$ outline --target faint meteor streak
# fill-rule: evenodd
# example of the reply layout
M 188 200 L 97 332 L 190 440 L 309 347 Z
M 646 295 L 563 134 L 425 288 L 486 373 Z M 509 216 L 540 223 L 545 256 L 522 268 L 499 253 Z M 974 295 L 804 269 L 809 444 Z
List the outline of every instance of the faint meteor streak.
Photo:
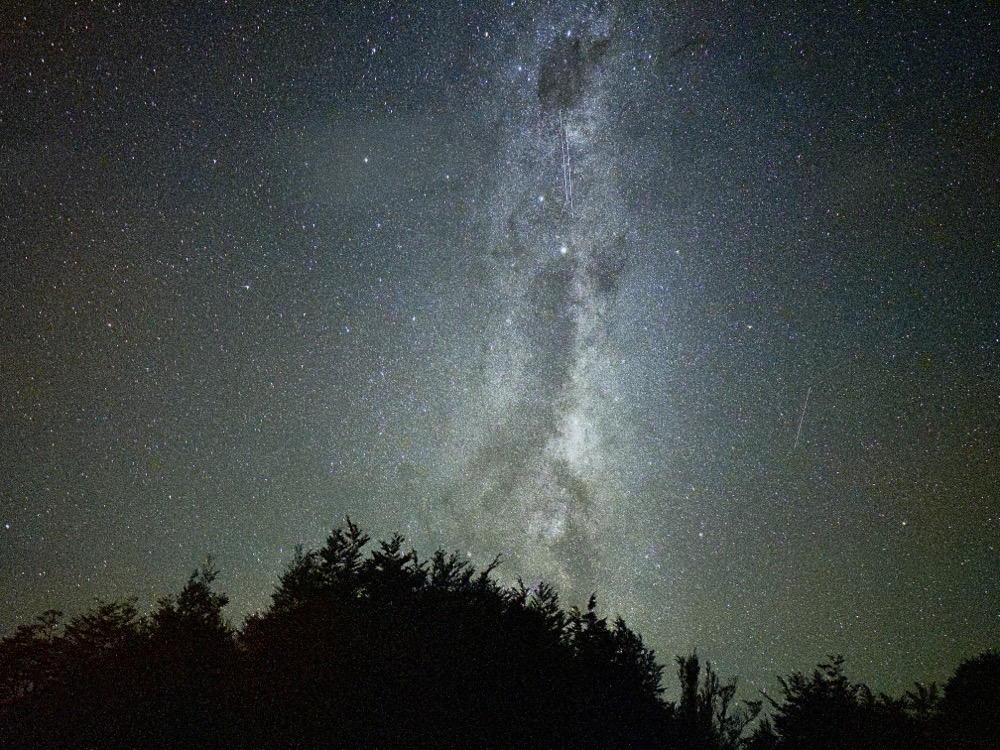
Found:
M 801 413 L 794 445 L 793 450 L 797 448 L 806 411 L 811 390 L 811 384 L 807 389 L 807 393 L 803 408 Z
M 560 124 L 560 136 L 562 156 L 562 170 L 564 194 L 564 209 L 569 216 L 573 216 L 573 195 L 572 174 L 571 151 L 567 129 L 562 110 L 559 114 Z

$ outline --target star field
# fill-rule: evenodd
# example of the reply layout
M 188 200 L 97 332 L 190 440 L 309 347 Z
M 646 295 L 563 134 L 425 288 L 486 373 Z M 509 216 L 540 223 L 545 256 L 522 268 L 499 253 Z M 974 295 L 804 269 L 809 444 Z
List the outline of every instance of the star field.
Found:
M 884 6 L 577 3 L 323 4 L 204 3 L 167 8 L 52 1 L 0 12 L 0 406 L 0 633 L 53 606 L 79 612 L 98 597 L 137 595 L 146 606 L 178 586 L 211 553 L 234 620 L 264 606 L 296 543 L 315 547 L 347 512 L 377 539 L 399 530 L 420 553 L 459 548 L 479 565 L 502 553 L 501 578 L 552 581 L 570 605 L 596 591 L 602 608 L 622 615 L 665 660 L 693 648 L 752 688 L 776 688 L 775 677 L 843 652 L 850 675 L 886 691 L 947 677 L 960 660 L 1000 642 L 1000 312 L 994 280 L 1000 267 L 999 22 L 989 3 Z

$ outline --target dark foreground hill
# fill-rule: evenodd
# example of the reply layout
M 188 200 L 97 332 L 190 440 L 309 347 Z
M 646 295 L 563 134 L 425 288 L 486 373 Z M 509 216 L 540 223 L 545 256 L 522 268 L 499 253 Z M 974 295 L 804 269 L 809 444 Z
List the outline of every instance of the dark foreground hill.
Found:
M 213 590 L 214 571 L 206 567 L 194 573 L 178 595 L 162 600 L 149 616 L 140 615 L 132 600 L 104 603 L 62 625 L 60 613 L 51 610 L 0 643 L 0 748 L 730 748 L 997 748 L 999 657 L 991 651 L 961 665 L 941 696 L 935 688 L 919 688 L 899 698 L 879 696 L 846 678 L 839 658 L 820 665 L 811 675 L 794 674 L 782 681 L 783 697 L 766 705 L 735 703 L 735 681 L 724 682 L 695 655 L 676 659 L 682 697 L 675 703 L 663 700 L 663 666 L 624 621 L 599 618 L 593 597 L 585 609 L 563 609 L 550 586 L 503 588 L 490 577 L 496 562 L 481 572 L 443 550 L 422 561 L 397 536 L 368 550 L 369 537 L 349 520 L 317 551 L 299 552 L 275 589 L 272 606 L 235 631 L 222 615 L 227 598 Z M 767 718 L 751 724 L 763 707 Z

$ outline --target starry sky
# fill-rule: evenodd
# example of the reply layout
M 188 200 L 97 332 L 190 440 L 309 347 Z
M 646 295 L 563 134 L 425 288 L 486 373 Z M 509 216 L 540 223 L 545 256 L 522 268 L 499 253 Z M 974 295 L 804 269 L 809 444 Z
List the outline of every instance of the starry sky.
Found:
M 1000 22 L 994 3 L 580 2 L 280 3 L 216 1 L 184 3 L 43 2 L 3 5 L 0 32 L 0 633 L 52 606 L 79 613 L 97 598 L 137 595 L 144 606 L 173 591 L 211 554 L 235 622 L 265 605 L 297 542 L 315 548 L 347 513 L 378 539 L 400 531 L 420 553 L 457 548 L 479 565 L 502 553 L 501 580 L 551 581 L 572 605 L 596 591 L 603 611 L 621 614 L 666 661 L 693 648 L 750 688 L 776 688 L 775 677 L 843 652 L 850 676 L 891 691 L 947 677 L 961 659 L 1000 643 L 1000 151 Z

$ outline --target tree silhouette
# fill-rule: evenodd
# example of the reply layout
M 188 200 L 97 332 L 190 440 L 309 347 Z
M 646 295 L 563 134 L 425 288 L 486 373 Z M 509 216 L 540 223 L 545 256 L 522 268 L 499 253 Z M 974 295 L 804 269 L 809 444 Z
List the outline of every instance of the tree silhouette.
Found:
M 19 626 L 13 635 L 0 642 L 0 706 L 7 707 L 24 700 L 45 689 L 56 680 L 61 663 L 62 643 L 53 635 L 63 614 L 60 610 L 50 609 L 38 616 L 32 624 Z
M 596 614 L 596 600 L 592 598 L 586 611 L 563 612 L 551 586 L 501 588 L 490 578 L 499 558 L 480 572 L 456 554 L 438 550 L 426 561 L 405 547 L 402 535 L 379 543 L 364 556 L 369 537 L 347 518 L 347 529 L 334 529 L 323 548 L 307 552 L 299 549 L 275 592 L 271 609 L 248 622 L 239 639 L 246 674 L 247 702 L 266 706 L 265 716 L 296 717 L 295 721 L 266 721 L 252 731 L 272 746 L 344 747 L 365 744 L 398 745 L 404 736 L 408 746 L 494 746 L 551 747 L 573 742 L 583 746 L 626 746 L 638 737 L 653 738 L 667 713 L 660 696 L 661 669 L 638 635 L 619 620 L 611 626 Z
M 226 697 L 227 671 L 236 658 L 234 632 L 222 613 L 229 597 L 211 589 L 218 572 L 209 563 L 193 572 L 178 595 L 161 599 L 150 618 L 147 658 L 145 712 L 152 717 L 147 738 L 152 743 L 171 741 L 182 747 L 224 745 L 228 728 Z
M 304 552 L 301 545 L 296 546 L 294 559 L 286 572 L 282 574 L 278 587 L 272 596 L 275 611 L 286 610 L 298 603 L 311 600 L 321 596 L 332 596 L 347 599 L 358 594 L 363 550 L 371 538 L 347 517 L 346 530 L 339 528 L 332 531 L 323 547 L 317 551 Z
M 709 662 L 705 662 L 704 671 L 696 651 L 687 657 L 678 656 L 676 660 L 681 691 L 681 698 L 675 712 L 677 741 L 680 748 L 709 748 L 721 750 L 734 750 L 741 746 L 744 732 L 760 711 L 760 702 L 754 702 L 738 708 L 735 699 L 737 684 L 735 677 L 724 684 Z
M 53 610 L 46 612 L 33 625 L 19 628 L 16 634 L 0 643 L 0 670 L 5 685 L 13 687 L 13 693 L 7 691 L 0 714 L 0 746 L 30 743 L 25 746 L 73 747 L 89 745 L 113 734 L 128 734 L 127 728 L 110 725 L 111 718 L 127 714 L 126 705 L 137 681 L 136 666 L 142 662 L 141 648 L 145 636 L 144 621 L 136 611 L 134 599 L 108 603 L 99 601 L 93 610 L 71 620 L 57 636 L 59 613 Z
M 143 630 L 144 622 L 136 607 L 137 600 L 133 597 L 125 600 L 108 602 L 98 600 L 95 609 L 76 617 L 65 626 L 63 637 L 65 642 L 76 658 L 95 659 L 131 644 Z
M 940 741 L 946 739 L 950 747 L 974 750 L 992 749 L 1000 746 L 1000 652 L 987 651 L 977 656 L 962 662 L 944 688 L 943 696 L 936 705 L 937 710 L 935 734 Z
M 897 700 L 884 695 L 876 696 L 865 684 L 850 682 L 844 671 L 843 656 L 830 656 L 827 661 L 819 664 L 809 676 L 797 671 L 787 678 L 779 678 L 782 698 L 777 700 L 765 694 L 765 699 L 775 710 L 774 715 L 758 727 L 748 745 L 754 750 L 769 748 L 796 750 L 901 749 L 918 748 L 922 735 L 922 729 L 906 698 Z
M 213 588 L 217 572 L 208 564 L 193 572 L 178 594 L 161 598 L 149 616 L 138 612 L 135 599 L 102 602 L 62 625 L 62 614 L 52 609 L 0 641 L 0 748 L 344 748 L 367 747 L 446 748 L 660 748 L 676 750 L 807 750 L 841 748 L 996 748 L 1000 657 L 991 651 L 962 663 L 944 689 L 919 685 L 898 698 L 879 695 L 846 677 L 842 657 L 832 657 L 810 673 L 780 678 L 781 697 L 765 696 L 772 713 L 746 733 L 762 702 L 738 703 L 735 679 L 725 681 L 695 653 L 676 659 L 681 698 L 676 704 L 663 700 L 663 666 L 622 619 L 600 616 L 595 595 L 582 607 L 562 608 L 557 592 L 549 584 L 501 586 L 491 577 L 500 559 L 478 571 L 458 554 L 438 550 L 424 561 L 397 535 L 369 547 L 369 536 L 348 518 L 317 551 L 299 548 L 275 588 L 271 605 L 234 630 L 223 615 L 228 598 Z

